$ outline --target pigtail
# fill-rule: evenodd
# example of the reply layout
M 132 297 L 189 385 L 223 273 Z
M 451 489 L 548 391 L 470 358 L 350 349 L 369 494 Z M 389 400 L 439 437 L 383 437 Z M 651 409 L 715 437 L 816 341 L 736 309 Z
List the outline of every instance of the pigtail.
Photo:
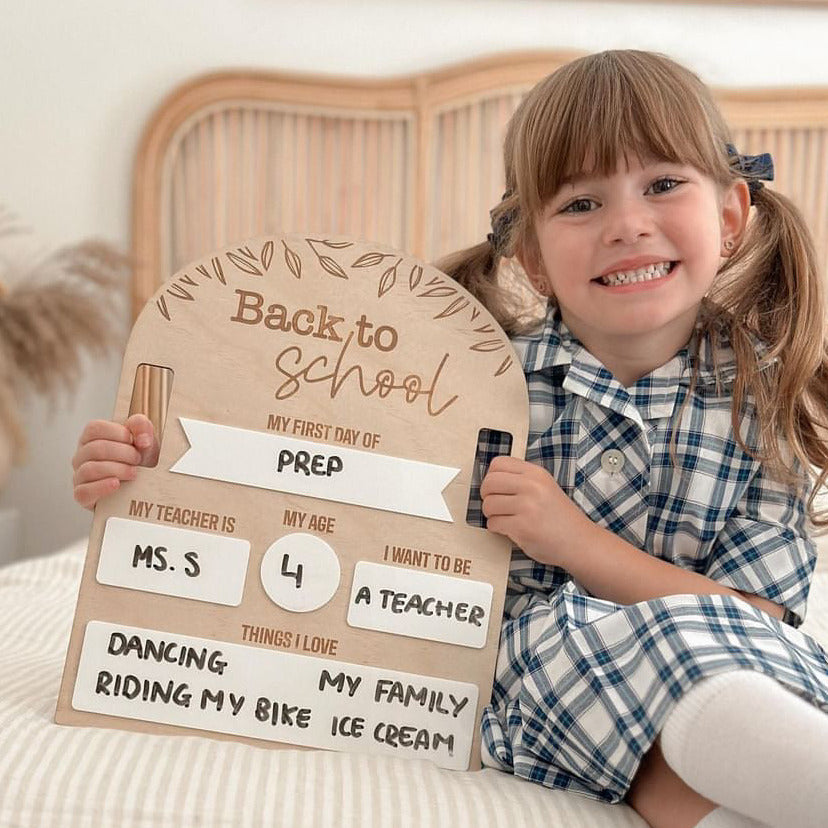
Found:
M 828 514 L 817 515 L 813 499 L 828 477 L 828 363 L 822 283 L 812 238 L 799 211 L 789 199 L 767 188 L 753 189 L 753 200 L 756 210 L 740 248 L 722 270 L 715 300 L 730 318 L 729 337 L 736 356 L 738 370 L 734 388 L 734 432 L 739 435 L 738 422 L 748 395 L 754 399 L 760 422 L 761 460 L 786 483 L 805 485 L 806 470 L 814 466 L 818 477 L 808 506 L 814 524 L 828 526 Z M 757 354 L 754 336 L 767 345 L 767 351 Z
M 508 189 L 501 201 L 491 212 L 492 231 L 485 241 L 472 247 L 452 253 L 435 262 L 435 266 L 467 290 L 488 309 L 498 323 L 510 337 L 522 333 L 538 325 L 541 308 L 538 299 L 527 285 L 527 279 L 517 276 L 512 258 L 522 231 L 517 197 Z
M 469 248 L 454 252 L 435 262 L 435 266 L 457 282 L 490 310 L 498 321 L 502 323 L 496 311 L 495 291 L 498 256 L 491 242 L 487 240 Z

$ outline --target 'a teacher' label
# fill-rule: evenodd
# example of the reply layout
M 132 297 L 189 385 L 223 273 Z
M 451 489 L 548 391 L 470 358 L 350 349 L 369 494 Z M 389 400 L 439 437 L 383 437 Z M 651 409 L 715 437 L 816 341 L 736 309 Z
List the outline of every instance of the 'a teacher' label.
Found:
M 468 683 L 269 650 L 231 643 L 91 620 L 86 626 L 72 706 L 77 710 L 320 748 L 357 751 L 430 760 L 443 767 L 463 770 L 469 765 L 478 695 L 478 686 Z
M 485 647 L 493 593 L 491 584 L 418 571 L 406 568 L 361 561 L 356 564 L 347 621 L 352 626 L 477 648 Z

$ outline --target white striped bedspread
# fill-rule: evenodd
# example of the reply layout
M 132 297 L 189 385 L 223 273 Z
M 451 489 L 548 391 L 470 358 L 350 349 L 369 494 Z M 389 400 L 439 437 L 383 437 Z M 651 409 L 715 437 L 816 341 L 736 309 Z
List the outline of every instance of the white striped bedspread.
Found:
M 56 726 L 53 718 L 86 542 L 53 555 L 0 568 L 0 827 L 5 828 L 67 828 L 185 826 L 348 826 L 354 828 L 441 826 L 456 828 L 490 826 L 562 828 L 647 828 L 644 822 L 626 805 L 604 805 L 570 793 L 548 790 L 491 769 L 467 773 L 442 770 L 428 762 L 320 751 L 270 750 L 228 741 L 188 736 L 160 736 L 107 729 Z M 805 629 L 825 644 L 828 639 L 828 570 L 817 574 Z

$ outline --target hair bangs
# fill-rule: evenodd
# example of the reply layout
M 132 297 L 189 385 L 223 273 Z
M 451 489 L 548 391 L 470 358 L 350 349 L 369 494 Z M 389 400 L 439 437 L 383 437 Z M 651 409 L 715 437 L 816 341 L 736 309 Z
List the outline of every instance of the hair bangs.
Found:
M 612 175 L 623 162 L 659 160 L 690 165 L 721 182 L 729 180 L 725 146 L 729 138 L 726 127 L 715 112 L 700 81 L 690 72 L 659 55 L 631 52 L 608 52 L 569 63 L 541 84 L 525 102 L 527 110 L 514 140 L 514 179 L 526 213 L 535 216 L 566 182 L 580 175 Z

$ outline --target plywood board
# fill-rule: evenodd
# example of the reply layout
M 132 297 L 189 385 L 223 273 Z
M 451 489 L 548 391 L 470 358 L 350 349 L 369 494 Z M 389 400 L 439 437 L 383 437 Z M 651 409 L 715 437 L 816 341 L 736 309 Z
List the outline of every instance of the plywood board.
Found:
M 181 271 L 161 287 L 137 319 L 126 351 L 114 419 L 128 417 L 135 379 L 149 364 L 172 371 L 158 465 L 144 469 L 96 508 L 56 715 L 57 722 L 253 740 L 258 745 L 354 750 L 427 759 L 456 770 L 479 767 L 479 719 L 490 696 L 510 552 L 509 541 L 465 522 L 479 431 L 485 428 L 512 434 L 514 456 L 524 456 L 528 419 L 527 393 L 521 367 L 505 335 L 485 309 L 447 276 L 402 252 L 362 241 L 291 236 L 255 238 L 215 252 Z

